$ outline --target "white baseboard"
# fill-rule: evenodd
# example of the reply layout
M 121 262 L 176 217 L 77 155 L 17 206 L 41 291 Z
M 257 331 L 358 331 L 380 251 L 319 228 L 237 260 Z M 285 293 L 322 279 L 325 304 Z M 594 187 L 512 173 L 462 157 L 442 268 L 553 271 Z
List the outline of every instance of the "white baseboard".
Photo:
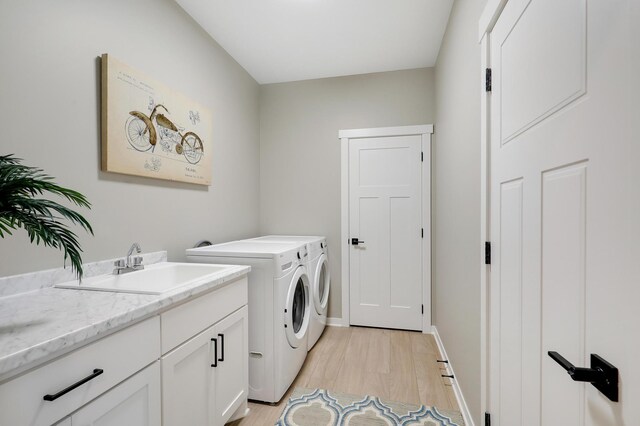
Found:
M 431 333 L 433 334 L 438 347 L 444 359 L 449 361 L 448 365 L 448 369 L 455 379 L 452 382 L 453 389 L 459 406 L 465 422 L 465 425 L 470 426 L 475 426 L 471 415 L 468 407 L 465 400 L 458 382 L 458 378 L 454 371 L 454 369 L 450 359 L 447 354 L 441 339 L 437 330 L 436 326 L 434 325 Z
M 327 320 L 327 326 L 336 327 L 348 327 L 349 325 L 344 323 L 343 319 L 341 318 L 328 317 Z

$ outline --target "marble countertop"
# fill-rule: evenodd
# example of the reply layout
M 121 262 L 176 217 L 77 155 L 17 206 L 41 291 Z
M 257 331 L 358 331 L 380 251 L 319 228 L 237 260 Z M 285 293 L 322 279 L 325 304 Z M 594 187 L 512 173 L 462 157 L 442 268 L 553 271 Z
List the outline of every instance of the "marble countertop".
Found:
M 123 293 L 55 288 L 49 287 L 23 293 L 0 297 L 0 382 L 81 346 L 162 311 L 185 300 L 204 293 L 247 274 L 251 268 L 247 266 L 233 266 L 223 275 L 212 280 L 199 280 L 178 289 L 158 295 Z

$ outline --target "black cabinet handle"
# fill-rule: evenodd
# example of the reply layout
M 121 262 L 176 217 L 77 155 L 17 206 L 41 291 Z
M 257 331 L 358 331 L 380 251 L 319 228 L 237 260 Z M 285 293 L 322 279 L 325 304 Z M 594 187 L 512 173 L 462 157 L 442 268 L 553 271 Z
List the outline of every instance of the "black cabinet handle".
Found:
M 212 343 L 213 341 L 214 347 L 214 355 L 213 362 L 211 365 L 211 367 L 217 367 L 218 365 L 218 352 L 217 339 L 215 338 L 211 338 Z
M 224 362 L 224 334 L 218 334 L 219 339 L 220 338 L 221 356 L 217 361 Z
M 360 240 L 357 238 L 352 238 L 351 240 L 351 244 L 355 246 L 357 246 L 359 244 L 364 244 L 364 241 Z
M 575 366 L 565 358 L 557 352 L 549 350 L 548 355 L 562 367 L 568 373 L 572 380 L 579 382 L 589 382 L 612 401 L 618 402 L 618 369 L 598 355 L 592 353 L 590 358 L 591 364 L 591 368 L 577 367 Z
M 43 397 L 43 400 L 48 401 L 53 401 L 84 384 L 102 374 L 103 374 L 104 370 L 100 369 L 94 369 L 92 374 L 79 381 L 60 391 L 54 394 L 48 394 Z

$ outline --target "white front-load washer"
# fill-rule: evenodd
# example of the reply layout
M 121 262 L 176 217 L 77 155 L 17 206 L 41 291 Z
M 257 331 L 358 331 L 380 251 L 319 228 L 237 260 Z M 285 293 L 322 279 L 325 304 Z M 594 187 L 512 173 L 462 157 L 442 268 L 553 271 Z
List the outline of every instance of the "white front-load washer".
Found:
M 260 243 L 248 241 L 238 241 L 199 248 L 187 249 L 188 260 L 201 263 L 236 264 L 252 266 L 248 278 L 249 340 L 249 399 L 273 403 L 279 402 L 296 377 L 306 359 L 311 308 L 310 301 L 310 282 L 308 273 L 303 261 L 306 257 L 306 247 L 291 243 Z
M 316 343 L 322 334 L 326 326 L 329 295 L 331 279 L 330 278 L 328 258 L 328 248 L 325 237 L 321 236 L 299 236 L 270 235 L 250 239 L 244 241 L 256 241 L 268 243 L 286 242 L 306 245 L 308 253 L 306 265 L 311 283 L 311 317 L 309 329 L 308 347 L 309 351 Z

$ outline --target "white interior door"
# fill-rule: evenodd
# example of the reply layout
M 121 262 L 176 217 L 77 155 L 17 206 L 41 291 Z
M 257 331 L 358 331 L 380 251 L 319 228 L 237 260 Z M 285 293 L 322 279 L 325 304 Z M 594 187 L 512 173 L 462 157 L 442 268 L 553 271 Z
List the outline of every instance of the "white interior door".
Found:
M 376 137 L 349 140 L 349 222 L 350 238 L 356 242 L 349 247 L 350 291 L 350 324 L 357 325 L 418 330 L 422 330 L 422 251 L 421 160 L 422 140 L 420 135 Z
M 493 248 L 490 289 L 490 408 L 493 425 L 631 425 L 640 422 L 640 341 L 637 337 L 640 324 L 640 253 L 638 241 L 640 234 L 640 110 L 638 106 L 640 1 L 630 0 L 509 0 L 490 35 L 493 88 L 491 99 L 491 237 Z M 588 383 L 574 382 L 564 369 L 547 355 L 554 350 L 578 367 L 590 367 L 590 354 L 597 354 L 619 368 L 619 402 L 613 402 Z

